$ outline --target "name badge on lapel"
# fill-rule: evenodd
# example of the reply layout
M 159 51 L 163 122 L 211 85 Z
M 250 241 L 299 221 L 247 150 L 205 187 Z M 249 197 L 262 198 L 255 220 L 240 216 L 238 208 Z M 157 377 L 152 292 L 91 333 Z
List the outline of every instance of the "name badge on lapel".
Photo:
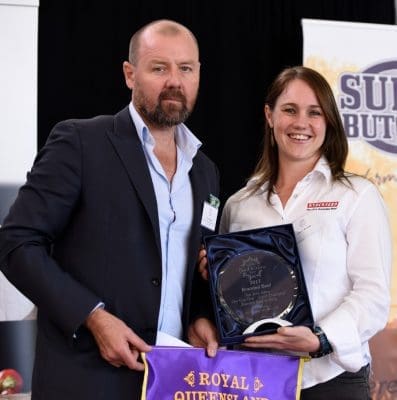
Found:
M 214 231 L 216 226 L 217 218 L 219 209 L 220 201 L 217 197 L 211 194 L 209 195 L 209 199 L 208 201 L 204 201 L 203 208 L 201 223 L 202 226 L 212 231 Z

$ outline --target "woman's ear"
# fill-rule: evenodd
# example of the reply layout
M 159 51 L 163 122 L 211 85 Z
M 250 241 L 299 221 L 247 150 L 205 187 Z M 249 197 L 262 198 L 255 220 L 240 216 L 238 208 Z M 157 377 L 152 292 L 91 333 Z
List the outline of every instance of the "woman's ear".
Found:
M 272 113 L 272 111 L 270 107 L 266 104 L 264 108 L 264 113 L 267 121 L 270 128 L 273 128 Z

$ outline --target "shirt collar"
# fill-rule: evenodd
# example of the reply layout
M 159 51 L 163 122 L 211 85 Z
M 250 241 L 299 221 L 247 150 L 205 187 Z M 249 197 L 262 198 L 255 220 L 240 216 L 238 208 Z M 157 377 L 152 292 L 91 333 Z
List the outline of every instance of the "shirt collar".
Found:
M 313 169 L 307 176 L 311 175 L 316 176 L 323 176 L 328 184 L 332 182 L 332 175 L 331 170 L 329 166 L 329 164 L 325 156 L 321 156 L 320 158 Z
M 175 139 L 178 147 L 188 158 L 193 159 L 202 144 L 194 134 L 189 130 L 185 124 L 179 124 L 176 128 Z M 154 146 L 155 140 L 151 133 L 149 129 L 135 108 L 132 102 L 130 102 L 129 107 L 129 111 L 137 131 L 138 136 L 143 146 L 146 143 Z
M 312 171 L 310 171 L 305 177 L 319 177 L 323 176 L 328 185 L 332 180 L 332 175 L 330 167 L 328 162 L 325 156 L 321 156 L 315 165 Z M 247 183 L 246 187 L 248 191 L 253 188 L 257 181 L 258 177 L 254 175 Z M 265 182 L 257 192 L 259 194 L 266 192 L 268 189 L 268 182 Z

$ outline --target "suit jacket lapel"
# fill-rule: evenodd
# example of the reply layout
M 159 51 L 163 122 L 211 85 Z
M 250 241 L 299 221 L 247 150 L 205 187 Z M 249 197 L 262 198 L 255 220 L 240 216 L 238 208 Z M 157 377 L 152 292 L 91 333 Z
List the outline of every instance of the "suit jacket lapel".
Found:
M 190 177 L 193 194 L 193 216 L 192 233 L 189 240 L 188 277 L 192 278 L 195 263 L 198 251 L 197 244 L 201 242 L 202 228 L 200 230 L 203 205 L 205 200 L 207 200 L 209 195 L 207 186 L 203 184 L 204 181 L 203 176 L 206 172 L 202 164 L 199 153 L 194 160 L 192 168 L 190 172 Z
M 161 247 L 158 215 L 157 204 L 154 190 L 146 159 L 143 151 L 142 146 L 131 118 L 128 107 L 127 107 L 115 115 L 114 131 L 107 133 L 128 174 L 132 184 L 135 188 L 150 218 L 155 235 L 158 248 L 161 255 Z
M 190 172 L 190 178 L 193 192 L 194 206 L 193 204 L 194 209 L 193 220 L 193 226 L 199 226 L 201 221 L 202 213 L 203 203 L 207 198 L 209 194 L 208 192 L 208 188 L 201 184 L 199 184 L 203 181 L 202 176 L 206 172 L 202 168 L 202 166 L 198 159 L 196 158 L 193 163 L 192 168 Z

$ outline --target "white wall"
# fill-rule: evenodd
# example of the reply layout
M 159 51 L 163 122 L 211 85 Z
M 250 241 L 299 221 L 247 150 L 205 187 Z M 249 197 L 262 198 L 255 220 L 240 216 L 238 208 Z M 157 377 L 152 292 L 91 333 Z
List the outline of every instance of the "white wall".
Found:
M 37 136 L 37 66 L 38 34 L 38 0 L 0 0 L 0 217 L 3 217 L 12 200 L 17 188 L 25 181 L 26 173 L 31 167 L 36 150 Z M 33 304 L 29 301 L 7 281 L 2 273 L 0 273 L 0 321 L 19 320 L 34 317 L 35 310 Z
M 36 151 L 37 135 L 37 70 L 38 26 L 38 0 L 0 0 L 0 183 L 22 184 L 25 180 L 26 173 L 30 168 Z

